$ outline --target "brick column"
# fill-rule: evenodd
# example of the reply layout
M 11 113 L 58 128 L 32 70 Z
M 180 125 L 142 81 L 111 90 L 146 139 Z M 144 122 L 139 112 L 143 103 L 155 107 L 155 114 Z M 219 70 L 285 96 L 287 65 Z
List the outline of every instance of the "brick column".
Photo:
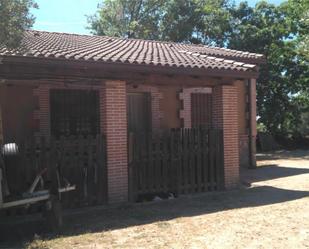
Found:
M 238 184 L 239 180 L 239 148 L 238 131 L 237 98 L 237 87 L 233 85 L 224 85 L 222 86 L 215 86 L 213 93 L 213 124 L 214 128 L 218 128 L 223 130 L 224 157 L 224 170 L 225 188 L 230 188 L 234 187 Z
M 127 119 L 126 96 L 126 83 L 123 81 L 106 81 L 102 91 L 103 93 L 101 97 L 102 102 L 100 107 L 104 110 L 102 128 L 106 138 L 107 155 L 108 199 L 108 203 L 116 203 L 128 201 L 128 173 L 127 150 Z

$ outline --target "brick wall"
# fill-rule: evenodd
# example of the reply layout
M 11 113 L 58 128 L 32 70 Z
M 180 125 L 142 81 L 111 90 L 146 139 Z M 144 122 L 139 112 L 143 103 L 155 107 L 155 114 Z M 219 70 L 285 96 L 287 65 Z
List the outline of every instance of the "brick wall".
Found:
M 182 120 L 184 129 L 185 128 L 191 128 L 192 124 L 191 119 L 191 94 L 194 93 L 207 93 L 211 94 L 212 92 L 212 88 L 207 87 L 205 88 L 184 88 L 180 94 L 179 92 L 179 98 L 182 102 L 182 108 L 180 111 L 180 117 Z
M 105 81 L 105 88 L 103 92 L 103 102 L 102 109 L 104 113 L 104 117 L 103 128 L 106 135 L 107 156 L 108 178 L 108 199 L 109 203 L 128 202 L 128 173 L 127 150 L 127 124 L 126 91 L 126 83 L 122 81 Z
M 239 144 L 238 129 L 237 98 L 237 90 L 236 86 L 232 85 L 224 85 L 222 86 L 216 86 L 213 90 L 213 124 L 215 128 L 223 129 L 224 157 L 224 169 L 225 187 L 230 188 L 234 187 L 238 184 L 239 180 Z
M 127 92 L 144 93 L 150 93 L 151 95 L 151 103 L 152 123 L 152 131 L 157 132 L 155 131 L 160 131 L 161 127 L 161 121 L 164 115 L 162 110 L 161 109 L 160 103 L 163 96 L 159 89 L 160 88 L 156 86 L 146 85 L 135 85 L 137 86 L 128 85 L 127 88 Z

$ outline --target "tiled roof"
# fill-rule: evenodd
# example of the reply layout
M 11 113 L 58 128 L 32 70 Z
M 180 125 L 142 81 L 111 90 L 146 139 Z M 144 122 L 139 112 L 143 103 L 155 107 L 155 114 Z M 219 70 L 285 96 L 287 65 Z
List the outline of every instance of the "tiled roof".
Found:
M 186 68 L 214 69 L 221 70 L 246 71 L 256 71 L 256 66 L 253 64 L 258 64 L 259 60 L 263 59 L 263 55 L 221 48 L 198 45 L 194 45 L 135 39 L 129 39 L 101 36 L 81 35 L 30 30 L 25 32 L 21 48 L 14 50 L 10 50 L 0 45 L 0 56 L 14 56 L 31 57 L 54 58 L 83 61 L 92 61 L 131 64 L 156 65 L 171 67 Z M 243 59 L 250 59 L 253 63 L 251 64 L 245 63 Z

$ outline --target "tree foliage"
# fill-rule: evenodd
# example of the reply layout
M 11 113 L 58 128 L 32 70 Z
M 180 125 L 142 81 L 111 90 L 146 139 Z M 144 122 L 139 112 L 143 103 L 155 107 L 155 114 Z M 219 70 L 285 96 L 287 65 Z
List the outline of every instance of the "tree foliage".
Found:
M 4 44 L 5 46 L 13 48 L 17 47 L 20 43 L 22 36 L 24 30 L 30 28 L 33 24 L 35 19 L 33 15 L 30 14 L 30 8 L 38 8 L 37 4 L 31 0 L 0 0 L 0 44 Z
M 90 29 L 92 29 L 94 34 L 101 35 L 116 36 L 120 37 L 135 38 L 140 38 L 159 39 L 159 31 L 157 28 L 159 24 L 160 17 L 165 0 L 105 0 L 102 4 L 98 5 L 99 9 L 96 15 L 87 17 L 90 24 Z
M 249 7 L 247 3 L 242 3 L 237 7 L 232 10 L 233 16 L 233 32 L 229 40 L 229 47 L 236 49 L 241 49 L 264 54 L 267 59 L 267 64 L 262 66 L 257 88 L 258 93 L 257 97 L 260 120 L 267 128 L 271 132 L 277 134 L 283 134 L 295 130 L 291 127 L 298 122 L 301 114 L 299 109 L 293 99 L 293 97 L 301 92 L 306 91 L 309 84 L 309 69 L 308 61 L 304 53 L 300 51 L 300 34 L 306 33 L 304 25 L 298 21 L 302 13 L 296 9 L 302 10 L 303 6 L 299 2 L 293 1 L 289 1 L 277 7 L 266 2 L 260 2 L 254 7 Z M 309 29 L 309 26 L 307 26 L 307 33 Z
M 257 98 L 259 121 L 271 132 L 277 134 L 298 132 L 299 126 L 303 119 L 307 106 L 309 87 L 309 4 L 308 0 L 287 0 L 278 6 L 261 1 L 251 8 L 246 1 L 236 5 L 230 0 L 167 0 L 163 1 L 149 0 L 106 0 L 100 5 L 96 15 L 89 17 L 90 28 L 95 34 L 173 41 L 191 43 L 198 43 L 224 46 L 235 49 L 265 54 L 267 63 L 261 67 L 261 72 L 257 87 Z
M 227 8 L 230 4 L 227 0 L 105 0 L 98 7 L 96 15 L 88 16 L 89 28 L 94 34 L 121 37 L 134 38 L 151 39 L 180 42 L 201 43 L 211 43 L 219 45 L 223 45 L 225 39 L 224 34 L 229 28 L 228 22 L 229 12 Z M 212 22 L 211 26 L 207 25 Z

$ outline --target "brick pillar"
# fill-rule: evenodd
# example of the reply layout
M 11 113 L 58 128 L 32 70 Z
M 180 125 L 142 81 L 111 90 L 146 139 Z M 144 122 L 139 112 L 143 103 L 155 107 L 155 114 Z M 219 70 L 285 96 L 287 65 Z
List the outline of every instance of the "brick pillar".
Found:
M 104 133 L 106 137 L 107 156 L 108 198 L 109 203 L 116 203 L 128 201 L 128 173 L 127 150 L 127 119 L 126 96 L 126 83 L 123 81 L 106 81 L 102 91 L 101 101 L 102 99 L 101 108 L 104 110 L 102 127 Z
M 233 85 L 225 85 L 221 86 L 215 86 L 213 93 L 213 124 L 214 128 L 218 128 L 223 130 L 224 157 L 224 170 L 225 188 L 230 188 L 234 187 L 238 184 L 239 180 L 239 159 L 238 120 L 238 116 L 237 112 L 238 108 L 237 97 L 237 87 Z

